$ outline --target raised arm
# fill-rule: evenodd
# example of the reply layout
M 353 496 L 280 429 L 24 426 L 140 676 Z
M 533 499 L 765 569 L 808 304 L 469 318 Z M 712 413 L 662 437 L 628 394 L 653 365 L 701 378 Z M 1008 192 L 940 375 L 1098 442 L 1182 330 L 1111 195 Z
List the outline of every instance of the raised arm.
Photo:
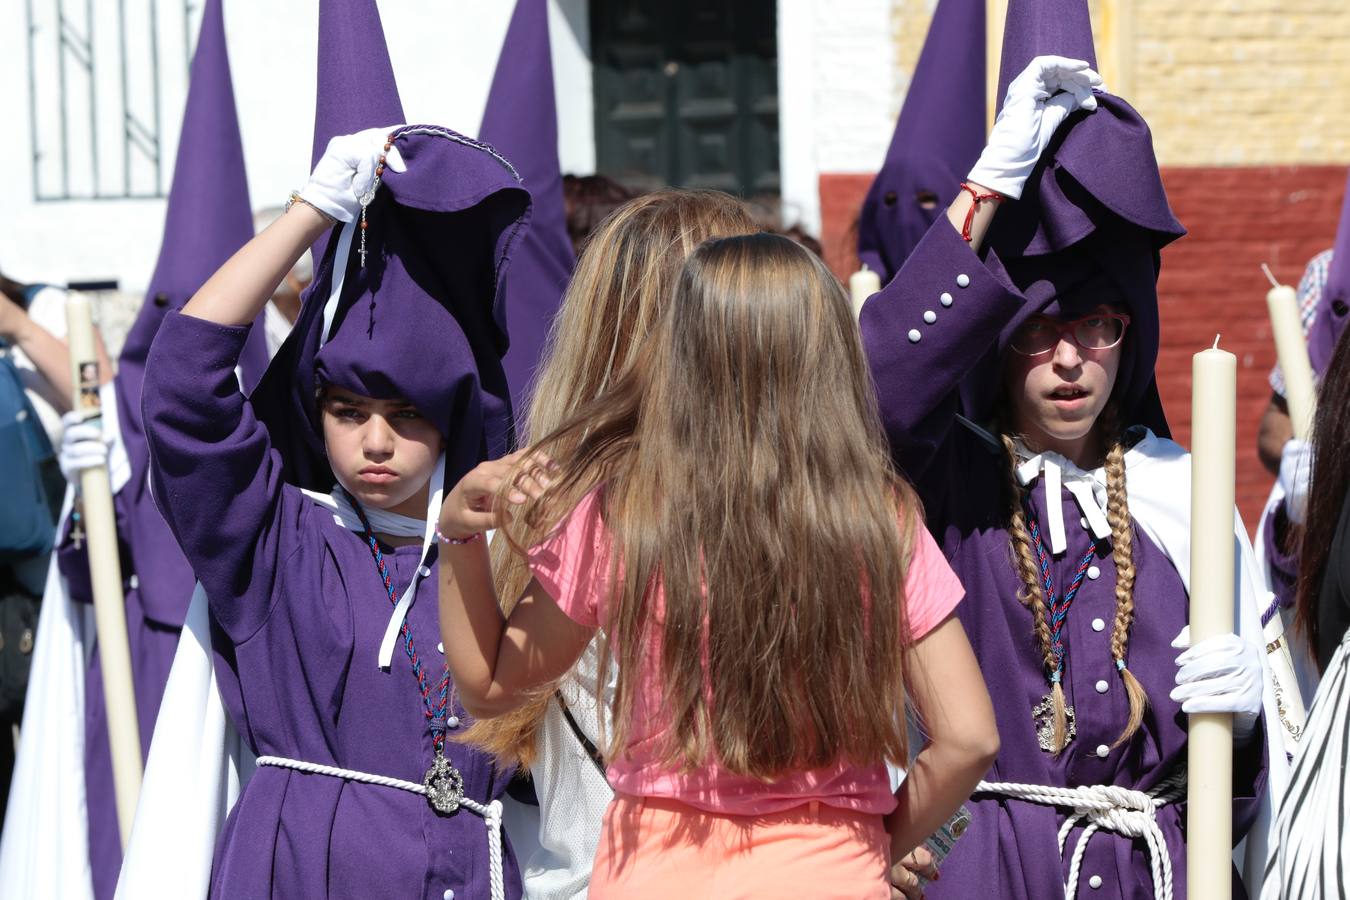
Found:
M 947 437 L 958 411 L 957 389 L 1024 302 L 993 257 L 987 263 L 978 253 L 1002 199 L 1015 200 L 1059 124 L 1076 108 L 1095 109 L 1092 90 L 1101 80 L 1084 62 L 1039 56 L 1013 81 L 986 148 L 943 221 L 935 222 L 892 281 L 864 305 L 859 321 L 877 389 L 882 416 L 898 462 L 913 480 L 921 479 Z

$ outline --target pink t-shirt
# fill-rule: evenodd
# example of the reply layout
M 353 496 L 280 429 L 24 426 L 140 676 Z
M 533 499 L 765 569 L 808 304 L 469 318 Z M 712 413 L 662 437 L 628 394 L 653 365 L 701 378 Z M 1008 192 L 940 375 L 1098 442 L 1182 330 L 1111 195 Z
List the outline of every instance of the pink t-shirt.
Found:
M 777 812 L 814 800 L 839 808 L 886 815 L 897 806 L 884 763 L 859 768 L 842 762 L 827 768 L 797 772 L 770 783 L 728 772 L 713 761 L 687 773 L 660 764 L 653 753 L 667 727 L 661 715 L 662 694 L 656 662 L 659 657 L 659 640 L 656 636 L 650 665 L 643 673 L 626 750 L 611 760 L 606 774 L 614 791 L 628 795 L 670 798 L 704 810 L 741 815 L 761 815 Z M 589 493 L 551 536 L 529 552 L 529 563 L 535 577 L 568 617 L 585 626 L 600 627 L 608 595 L 610 538 L 600 515 L 597 490 Z M 913 639 L 919 640 L 951 614 L 965 592 L 926 528 L 915 528 L 914 547 L 905 585 L 906 610 Z

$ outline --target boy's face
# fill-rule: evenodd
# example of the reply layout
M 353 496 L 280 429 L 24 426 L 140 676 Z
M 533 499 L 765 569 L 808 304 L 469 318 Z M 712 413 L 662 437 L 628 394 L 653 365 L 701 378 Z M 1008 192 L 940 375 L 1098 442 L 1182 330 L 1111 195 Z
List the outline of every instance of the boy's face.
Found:
M 363 505 L 419 518 L 424 517 L 428 483 L 442 449 L 442 436 L 432 422 L 424 417 L 407 401 L 400 399 L 384 400 L 367 397 L 330 385 L 324 392 L 321 401 L 324 440 L 330 465 L 339 483 Z

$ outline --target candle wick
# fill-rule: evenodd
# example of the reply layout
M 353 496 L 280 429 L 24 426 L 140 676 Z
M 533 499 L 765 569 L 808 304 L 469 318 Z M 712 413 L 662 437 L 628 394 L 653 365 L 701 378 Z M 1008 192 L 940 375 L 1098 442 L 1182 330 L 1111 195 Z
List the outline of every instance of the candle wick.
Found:
M 1267 264 L 1263 262 L 1261 268 L 1273 287 L 1279 287 L 1280 285 Z
M 1219 342 L 1221 335 L 1216 333 L 1216 337 L 1212 349 L 1218 349 Z

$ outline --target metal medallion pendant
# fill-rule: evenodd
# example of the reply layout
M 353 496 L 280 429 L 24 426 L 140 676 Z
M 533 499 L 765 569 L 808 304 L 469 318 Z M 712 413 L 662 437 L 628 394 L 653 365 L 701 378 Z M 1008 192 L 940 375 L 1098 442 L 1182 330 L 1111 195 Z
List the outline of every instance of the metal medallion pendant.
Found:
M 1054 739 L 1054 704 L 1052 696 L 1047 694 L 1033 709 L 1033 718 L 1037 728 L 1037 735 L 1040 748 L 1046 752 L 1055 752 Z M 1065 728 L 1065 746 L 1071 743 L 1076 735 L 1075 711 L 1071 705 L 1065 704 L 1066 723 Z
M 432 764 L 424 776 L 423 784 L 428 802 L 435 811 L 444 815 L 450 815 L 457 811 L 464 796 L 464 783 L 461 774 L 444 756 L 442 751 L 438 749 Z

